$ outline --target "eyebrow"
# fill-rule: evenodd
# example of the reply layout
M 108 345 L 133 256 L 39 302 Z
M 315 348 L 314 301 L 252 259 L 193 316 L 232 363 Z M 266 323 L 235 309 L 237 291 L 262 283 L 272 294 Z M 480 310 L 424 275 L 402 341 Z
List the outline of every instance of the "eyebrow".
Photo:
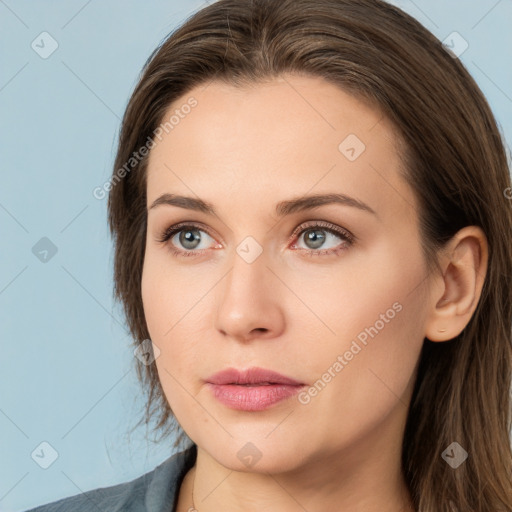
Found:
M 359 200 L 343 194 L 331 194 L 316 194 L 292 199 L 279 202 L 276 206 L 275 211 L 277 216 L 280 217 L 330 204 L 340 204 L 346 206 L 353 207 L 377 216 L 379 215 L 367 204 Z M 165 193 L 157 198 L 148 209 L 148 211 L 161 205 L 169 205 L 191 210 L 197 211 L 211 215 L 217 215 L 212 204 L 201 199 L 197 198 L 173 194 Z

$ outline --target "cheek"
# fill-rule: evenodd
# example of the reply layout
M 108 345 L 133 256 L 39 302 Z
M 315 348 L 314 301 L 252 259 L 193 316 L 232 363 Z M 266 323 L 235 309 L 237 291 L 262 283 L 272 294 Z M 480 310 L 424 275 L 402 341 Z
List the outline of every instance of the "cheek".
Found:
M 153 341 L 160 347 L 160 355 L 155 361 L 159 380 L 165 397 L 175 417 L 190 438 L 196 442 L 204 432 L 210 432 L 218 427 L 208 413 L 209 409 L 208 404 L 202 405 L 202 398 L 200 394 L 202 387 L 201 380 L 212 373 L 206 366 L 214 354 L 208 341 L 208 334 L 201 326 L 201 322 L 205 322 L 206 311 L 202 301 L 194 307 L 180 307 L 178 312 L 175 308 L 174 301 L 169 301 L 166 308 L 160 303 L 155 305 L 154 309 L 149 313 L 153 320 L 150 328 L 148 321 L 148 327 Z
M 155 250 L 147 247 L 141 282 L 141 291 L 145 317 L 153 341 L 172 339 L 176 329 L 185 324 L 189 325 L 202 298 L 214 282 L 207 270 L 198 266 L 179 266 L 172 261 L 172 257 L 164 250 Z
M 422 305 L 421 286 L 426 271 L 419 248 L 413 244 L 413 235 L 406 244 L 403 236 L 397 241 L 388 236 L 382 236 L 373 241 L 369 248 L 359 248 L 341 259 L 340 264 L 329 267 L 326 272 L 320 275 L 316 269 L 301 269 L 300 277 L 294 276 L 290 273 L 287 277 L 288 281 L 295 280 L 295 287 L 302 287 L 304 300 L 318 319 L 314 322 L 323 333 L 322 338 L 326 341 L 319 346 L 325 347 L 328 352 L 338 352 L 349 347 L 351 340 L 358 338 L 363 344 L 371 339 L 382 340 L 379 345 L 399 343 L 400 332 L 406 340 L 409 327 L 418 325 L 417 308 Z M 293 320 L 304 323 L 299 317 Z
M 363 424 L 368 425 L 377 424 L 393 408 L 402 402 L 405 406 L 412 383 L 424 336 L 423 326 L 426 312 L 422 283 L 425 276 L 425 270 L 421 254 L 413 247 L 401 247 L 395 244 L 385 243 L 377 245 L 363 257 L 359 254 L 349 274 L 343 269 L 332 275 L 331 288 L 321 309 L 323 321 L 336 333 L 324 338 L 325 342 L 317 346 L 310 364 L 316 379 L 317 396 L 311 398 L 311 406 L 327 410 L 323 413 L 318 412 L 318 417 L 338 419 L 343 428 L 360 431 Z
M 141 288 L 145 318 L 151 340 L 160 349 L 160 355 L 155 361 L 159 379 L 166 398 L 173 412 L 180 421 L 190 415 L 200 418 L 201 410 L 195 410 L 196 402 L 190 398 L 198 392 L 190 386 L 190 376 L 197 367 L 197 353 L 203 353 L 197 346 L 195 332 L 191 327 L 199 325 L 201 314 L 201 309 L 198 296 L 194 291 L 197 284 L 193 285 L 184 277 L 183 273 L 171 272 L 169 265 L 161 262 L 162 258 L 148 254 L 144 264 Z
M 183 375 L 192 368 L 197 367 L 197 361 L 204 352 L 204 347 L 199 346 L 206 338 L 206 334 L 202 336 L 207 322 L 212 323 L 211 314 L 207 293 L 216 283 L 208 269 L 201 269 L 197 266 L 181 267 L 177 271 L 177 266 L 171 264 L 170 257 L 163 251 L 148 251 L 145 258 L 141 284 L 141 291 L 146 322 L 151 339 L 160 349 L 160 356 L 156 362 L 160 374 L 164 368 L 173 375 Z M 166 383 L 166 375 L 161 375 Z

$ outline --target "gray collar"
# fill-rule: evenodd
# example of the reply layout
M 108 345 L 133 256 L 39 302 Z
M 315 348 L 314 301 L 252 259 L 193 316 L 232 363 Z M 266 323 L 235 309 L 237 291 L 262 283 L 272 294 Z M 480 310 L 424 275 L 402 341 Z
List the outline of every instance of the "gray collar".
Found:
M 172 456 L 163 462 L 150 473 L 144 476 L 151 479 L 147 487 L 145 498 L 145 507 L 148 512 L 175 512 L 180 488 L 182 482 L 185 475 L 188 471 L 195 463 L 197 452 L 197 447 L 194 443 L 192 446 Z

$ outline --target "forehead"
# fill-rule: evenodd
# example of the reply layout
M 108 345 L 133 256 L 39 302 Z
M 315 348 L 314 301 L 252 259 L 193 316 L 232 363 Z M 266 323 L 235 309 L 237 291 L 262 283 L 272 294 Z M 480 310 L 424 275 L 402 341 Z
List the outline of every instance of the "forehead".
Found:
M 198 196 L 216 204 L 221 197 L 238 198 L 241 206 L 274 204 L 281 199 L 313 192 L 335 192 L 348 194 L 370 203 L 375 210 L 395 205 L 398 194 L 410 206 L 414 200 L 411 192 L 397 173 L 401 163 L 396 147 L 397 136 L 391 124 L 380 111 L 321 78 L 285 75 L 268 83 L 239 87 L 216 81 L 198 86 L 171 104 L 162 123 L 175 116 L 149 154 L 147 193 L 148 205 L 160 194 L 167 192 Z

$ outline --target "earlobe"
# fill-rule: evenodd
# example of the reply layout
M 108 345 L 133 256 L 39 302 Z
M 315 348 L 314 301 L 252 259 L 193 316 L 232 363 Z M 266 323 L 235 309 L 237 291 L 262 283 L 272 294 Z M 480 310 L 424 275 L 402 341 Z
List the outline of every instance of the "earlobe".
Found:
M 436 277 L 433 287 L 433 291 L 430 295 L 432 301 L 425 328 L 425 337 L 434 342 L 448 341 L 459 335 L 470 321 L 479 301 L 487 269 L 488 253 L 487 239 L 483 231 L 478 226 L 467 226 L 456 233 L 445 248 L 441 257 L 441 263 L 442 275 Z

